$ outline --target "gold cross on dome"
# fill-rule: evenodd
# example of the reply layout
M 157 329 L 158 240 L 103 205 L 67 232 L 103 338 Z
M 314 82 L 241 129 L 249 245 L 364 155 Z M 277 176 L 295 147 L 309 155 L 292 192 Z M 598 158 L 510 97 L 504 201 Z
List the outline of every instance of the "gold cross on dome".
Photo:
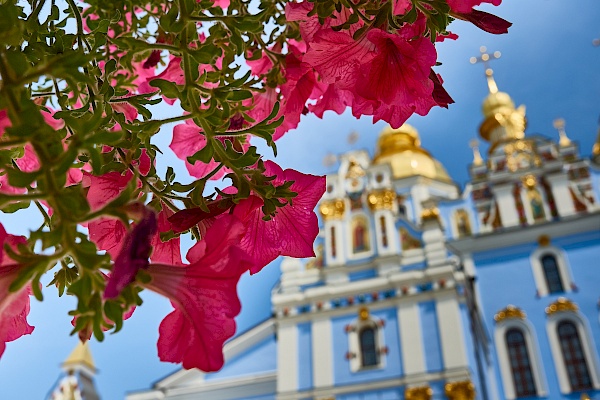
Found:
M 486 76 L 490 93 L 498 93 L 498 88 L 493 78 L 493 70 L 490 68 L 489 63 L 492 59 L 497 59 L 501 57 L 501 53 L 498 51 L 493 52 L 492 54 L 488 54 L 486 46 L 481 46 L 480 49 L 481 57 L 470 57 L 470 64 L 482 63 L 484 64 Z

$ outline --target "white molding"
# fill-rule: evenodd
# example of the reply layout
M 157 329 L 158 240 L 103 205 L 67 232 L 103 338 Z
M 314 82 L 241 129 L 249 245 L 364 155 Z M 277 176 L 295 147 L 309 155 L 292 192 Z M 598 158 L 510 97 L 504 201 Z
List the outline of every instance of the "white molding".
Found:
M 561 349 L 557 331 L 558 323 L 564 321 L 570 321 L 576 326 L 578 333 L 585 355 L 590 376 L 594 389 L 600 389 L 599 366 L 598 359 L 595 351 L 596 347 L 593 340 L 593 336 L 589 332 L 589 327 L 587 322 L 580 314 L 575 312 L 564 311 L 551 314 L 548 318 L 546 326 L 548 337 L 559 382 L 561 393 L 567 394 L 572 392 Z
M 277 333 L 277 392 L 294 391 L 298 389 L 298 363 L 299 359 L 298 338 L 298 329 L 296 323 L 291 323 L 279 322 Z
M 300 393 L 294 392 L 278 393 L 276 399 L 279 400 L 291 400 L 318 399 L 356 393 L 362 393 L 371 391 L 388 389 L 411 385 L 412 386 L 421 385 L 425 382 L 440 381 L 449 381 L 472 380 L 473 376 L 468 368 L 457 368 L 446 371 L 394 378 L 383 380 L 376 380 L 367 382 L 351 384 L 316 390 L 312 390 Z
M 318 388 L 332 386 L 334 382 L 333 369 L 333 343 L 332 345 L 333 336 L 331 322 L 330 318 L 317 318 L 311 324 L 313 375 L 313 387 Z
M 423 339 L 421 327 L 421 323 L 418 305 L 416 302 L 407 302 L 398 305 L 397 311 L 402 359 L 405 375 L 417 374 L 426 372 L 426 367 L 424 353 Z
M 443 358 L 444 368 L 448 369 L 468 366 L 466 354 L 465 339 L 462 327 L 463 326 L 458 301 L 455 294 L 438 298 L 435 303 L 438 322 L 438 330 L 440 337 Z
M 546 246 L 542 247 L 538 247 L 530 256 L 530 261 L 539 296 L 546 296 L 549 294 L 549 290 L 541 261 L 541 257 L 547 254 L 553 255 L 556 260 L 564 292 L 568 293 L 572 291 L 573 280 L 571 274 L 571 270 L 565 253 L 563 250 L 553 246 Z
M 516 399 L 516 391 L 514 385 L 512 372 L 506 342 L 506 332 L 513 328 L 517 328 L 523 333 L 536 389 L 536 395 L 542 397 L 548 395 L 548 390 L 540 356 L 538 343 L 535 331 L 529 321 L 518 319 L 508 319 L 502 321 L 496 325 L 494 336 L 496 348 L 501 375 L 505 398 L 508 400 Z
M 497 203 L 498 207 L 496 211 L 500 213 L 500 218 L 502 222 L 502 226 L 507 227 L 516 226 L 520 224 L 515 201 L 513 194 L 514 187 L 512 182 L 506 184 L 496 185 L 491 188 Z
M 491 233 L 482 234 L 455 240 L 450 240 L 447 244 L 452 251 L 456 253 L 476 253 L 491 250 L 506 248 L 525 243 L 536 242 L 540 235 L 547 235 L 554 238 L 589 232 L 597 232 L 600 225 L 600 212 L 597 211 L 592 213 L 577 214 L 576 216 L 562 218 L 561 220 L 542 223 L 526 227 L 515 227 L 505 229 Z

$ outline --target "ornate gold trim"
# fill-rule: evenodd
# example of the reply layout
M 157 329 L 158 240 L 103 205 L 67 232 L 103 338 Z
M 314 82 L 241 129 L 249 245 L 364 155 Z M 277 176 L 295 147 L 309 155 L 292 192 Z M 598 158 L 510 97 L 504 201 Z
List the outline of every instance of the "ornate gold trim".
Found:
M 545 311 L 547 315 L 551 315 L 560 312 L 568 311 L 571 312 L 578 312 L 578 306 L 566 298 L 560 297 L 554 302 L 547 307 L 546 307 Z
M 352 157 L 349 161 L 349 165 L 348 170 L 346 176 L 346 178 L 351 179 L 355 179 L 360 178 L 365 176 L 366 174 L 364 170 L 357 160 L 353 159 Z
M 396 194 L 393 190 L 389 189 L 384 189 L 380 190 L 376 190 L 369 193 L 367 198 L 369 207 L 372 211 L 386 209 L 391 211 L 394 207 L 394 202 L 396 198 Z
M 358 315 L 360 320 L 363 321 L 368 320 L 370 316 L 370 313 L 368 308 L 366 307 L 361 307 L 359 310 Z
M 428 386 L 423 386 L 419 387 L 413 387 L 405 389 L 405 400 L 430 400 L 433 394 L 433 390 Z
M 536 177 L 530 174 L 521 178 L 523 185 L 528 189 L 532 189 L 537 185 L 537 181 Z
M 551 240 L 549 236 L 547 235 L 542 235 L 538 237 L 538 242 L 539 246 L 544 247 L 546 247 L 550 245 Z
M 526 319 L 526 313 L 519 308 L 513 305 L 508 305 L 507 307 L 500 311 L 494 316 L 494 320 L 498 323 L 506 319 L 512 319 L 516 318 L 521 319 Z
M 436 207 L 430 207 L 432 208 L 427 208 L 422 210 L 421 217 L 422 221 L 431 220 L 439 220 L 440 213 L 438 208 Z
M 446 383 L 445 388 L 445 394 L 449 400 L 475 400 L 475 388 L 473 384 L 469 379 L 465 381 L 459 381 Z
M 345 212 L 345 203 L 344 199 L 336 199 L 328 201 L 324 201 L 319 205 L 319 211 L 324 220 L 337 219 L 341 219 Z

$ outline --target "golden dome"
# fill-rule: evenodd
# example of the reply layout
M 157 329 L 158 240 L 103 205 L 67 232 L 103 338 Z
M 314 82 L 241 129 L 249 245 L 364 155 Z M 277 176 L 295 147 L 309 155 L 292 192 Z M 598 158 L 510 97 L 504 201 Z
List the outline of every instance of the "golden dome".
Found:
M 420 140 L 419 135 L 416 129 L 408 124 L 404 124 L 399 129 L 394 129 L 389 126 L 384 129 L 381 133 L 378 141 L 376 154 L 373 160 L 373 164 L 389 164 L 392 170 L 393 176 L 396 179 L 414 176 L 423 176 L 434 179 L 451 182 L 451 179 L 445 169 L 440 162 L 436 160 L 424 149 L 420 145 Z
M 482 110 L 485 117 L 489 117 L 493 116 L 497 113 L 504 108 L 515 109 L 515 105 L 513 101 L 510 96 L 505 92 L 497 92 L 495 93 L 491 93 L 487 96 L 482 105 Z

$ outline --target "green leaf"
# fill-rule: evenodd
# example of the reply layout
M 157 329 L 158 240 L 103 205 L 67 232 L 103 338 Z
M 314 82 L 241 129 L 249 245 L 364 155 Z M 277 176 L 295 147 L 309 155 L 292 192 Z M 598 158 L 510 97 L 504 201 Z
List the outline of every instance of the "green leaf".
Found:
M 170 81 L 162 79 L 157 78 L 150 81 L 149 85 L 153 87 L 159 88 L 161 90 L 161 94 L 168 98 L 176 99 L 180 97 L 180 92 L 176 84 Z

